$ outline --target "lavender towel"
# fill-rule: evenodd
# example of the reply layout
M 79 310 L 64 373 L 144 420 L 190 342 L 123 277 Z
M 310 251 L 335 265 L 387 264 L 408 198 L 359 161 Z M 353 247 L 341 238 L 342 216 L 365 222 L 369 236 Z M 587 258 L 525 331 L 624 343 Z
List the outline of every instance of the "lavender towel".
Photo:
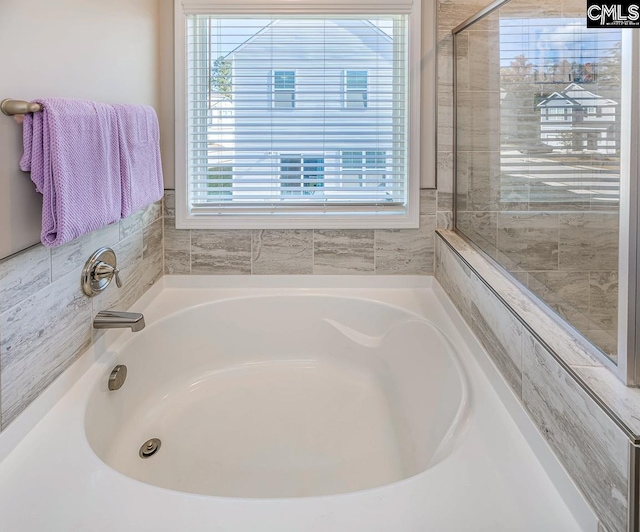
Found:
M 121 212 L 123 219 L 139 209 L 162 198 L 164 192 L 159 140 L 159 126 L 155 111 L 152 107 L 143 105 L 114 105 L 118 126 L 118 134 L 120 149 L 122 200 Z
M 43 105 L 43 112 L 25 115 L 23 135 L 24 153 L 19 164 L 22 170 L 31 172 L 31 178 L 39 192 L 43 194 L 41 242 L 51 247 L 59 246 L 92 231 L 119 220 L 121 215 L 121 200 L 120 161 L 116 112 L 112 106 L 89 101 L 52 98 L 34 100 Z

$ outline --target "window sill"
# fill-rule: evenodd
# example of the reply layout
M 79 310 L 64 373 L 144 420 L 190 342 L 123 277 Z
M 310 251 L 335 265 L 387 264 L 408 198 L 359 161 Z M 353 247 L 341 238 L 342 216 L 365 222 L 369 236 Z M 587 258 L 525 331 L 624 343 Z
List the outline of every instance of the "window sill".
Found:
M 415 209 L 415 213 L 409 214 L 386 213 L 340 214 L 333 215 L 329 214 L 316 215 L 310 214 L 279 214 L 267 213 L 258 215 L 252 214 L 208 214 L 192 215 L 176 212 L 176 229 L 183 229 L 336 229 L 410 229 L 419 227 L 419 218 L 418 209 Z

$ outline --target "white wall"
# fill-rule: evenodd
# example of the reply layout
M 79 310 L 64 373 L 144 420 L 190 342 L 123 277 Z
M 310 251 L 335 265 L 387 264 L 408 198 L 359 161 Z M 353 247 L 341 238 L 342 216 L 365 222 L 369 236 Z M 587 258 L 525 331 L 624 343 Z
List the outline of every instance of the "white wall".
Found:
M 109 103 L 140 103 L 154 105 L 158 110 L 159 94 L 158 48 L 159 36 L 158 2 L 171 3 L 166 0 L 120 0 L 98 1 L 76 0 L 2 0 L 0 7 L 0 49 L 2 53 L 0 76 L 0 98 L 34 99 L 40 97 L 60 97 L 89 99 Z M 22 127 L 10 118 L 0 114 L 0 258 L 39 242 L 41 219 L 41 196 L 35 191 L 28 174 L 19 171 L 19 161 L 22 151 Z

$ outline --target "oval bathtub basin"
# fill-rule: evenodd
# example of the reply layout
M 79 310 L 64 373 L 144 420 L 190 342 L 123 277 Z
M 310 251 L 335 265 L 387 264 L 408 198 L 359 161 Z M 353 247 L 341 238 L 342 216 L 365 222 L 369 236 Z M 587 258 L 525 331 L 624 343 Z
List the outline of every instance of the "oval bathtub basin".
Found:
M 462 431 L 467 407 L 467 388 L 455 354 L 444 336 L 428 321 L 398 308 L 371 301 L 339 297 L 304 295 L 282 295 L 227 300 L 190 308 L 155 323 L 133 337 L 117 355 L 117 364 L 126 364 L 129 376 L 119 391 L 107 390 L 107 379 L 112 367 L 105 368 L 104 383 L 92 392 L 85 418 L 86 434 L 93 451 L 109 466 L 134 479 L 164 488 L 205 495 L 247 498 L 288 498 L 346 493 L 381 486 L 422 473 L 448 455 Z M 153 456 L 144 459 L 138 454 L 142 444 L 153 437 L 161 439 L 161 446 Z

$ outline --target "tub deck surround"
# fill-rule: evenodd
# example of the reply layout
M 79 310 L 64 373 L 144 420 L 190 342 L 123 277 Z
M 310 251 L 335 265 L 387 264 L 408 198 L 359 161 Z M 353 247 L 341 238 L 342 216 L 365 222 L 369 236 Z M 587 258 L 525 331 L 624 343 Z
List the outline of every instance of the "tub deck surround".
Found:
M 489 285 L 500 296 L 502 305 L 512 317 L 516 313 L 560 359 L 559 363 L 569 370 L 581 386 L 588 388 L 587 393 L 593 394 L 620 427 L 634 443 L 640 444 L 640 389 L 624 386 L 596 357 L 594 348 L 578 335 L 562 325 L 557 318 L 544 309 L 498 268 L 492 264 L 462 238 L 452 231 L 438 231 L 440 241 L 452 249 L 471 271 Z M 490 294 L 488 287 L 486 294 Z
M 609 531 L 626 531 L 633 514 L 631 504 L 637 504 L 637 480 L 633 465 L 640 435 L 640 390 L 627 387 L 592 356 L 593 348 L 522 290 L 499 269 L 458 235 L 449 231 L 439 231 L 436 243 L 436 277 L 492 357 L 495 364 L 511 385 L 514 392 Z M 504 363 L 503 350 L 511 353 L 521 361 L 520 370 L 516 371 L 513 364 Z M 503 316 L 490 326 L 490 333 L 486 332 L 486 316 Z M 484 309 L 480 316 L 471 311 L 476 305 Z M 628 500 L 629 493 L 634 494 L 634 500 Z
M 40 244 L 0 261 L 0 384 L 1 426 L 2 430 L 89 346 L 102 334 L 92 330 L 91 321 L 97 311 L 117 307 L 127 307 L 142 295 L 162 274 L 163 251 L 162 240 L 162 202 L 157 202 L 114 224 L 84 236 L 61 247 L 48 249 Z M 116 252 L 124 286 L 119 291 L 114 284 L 97 297 L 90 299 L 83 295 L 80 285 L 80 274 L 85 261 L 97 249 L 104 246 L 112 247 Z
M 136 336 L 120 331 L 109 331 L 91 349 L 89 357 L 82 357 L 0 436 L 0 451 L 4 440 L 22 441 L 0 464 L 0 529 L 25 531 L 110 530 L 222 530 L 233 531 L 276 530 L 286 532 L 312 531 L 422 532 L 426 530 L 483 530 L 500 531 L 581 530 L 596 531 L 598 522 L 487 358 L 482 349 L 437 285 L 428 277 L 374 277 L 366 276 L 165 276 L 130 309 L 146 314 L 147 328 Z M 423 345 L 425 338 L 398 327 L 429 324 L 447 338 L 467 383 L 468 397 L 464 423 L 447 452 L 432 460 L 425 456 L 419 469 L 404 469 L 404 480 L 348 494 L 276 499 L 196 495 L 136 481 L 108 466 L 98 455 L 111 445 L 99 436 L 110 423 L 98 402 L 109 408 L 124 400 L 128 385 L 154 400 L 143 388 L 163 379 L 162 364 L 147 364 L 145 353 L 125 354 L 171 330 L 171 322 L 189 337 L 185 324 L 202 309 L 201 320 L 231 304 L 240 312 L 248 297 L 258 311 L 278 297 L 281 303 L 293 300 L 324 316 L 325 311 L 337 318 L 323 323 L 329 329 L 307 331 L 318 345 L 332 334 L 336 340 L 354 342 L 354 338 L 367 353 L 381 336 L 379 319 L 402 316 L 395 328 L 400 337 L 392 339 L 393 327 L 389 327 L 386 338 L 407 346 L 412 339 Z M 120 360 L 128 359 L 129 376 L 119 392 L 106 392 L 106 376 Z M 146 438 L 160 437 L 164 442 L 158 454 L 141 464 L 153 469 L 155 460 L 171 454 L 171 435 L 140 433 L 130 453 L 137 458 L 138 449 Z M 398 351 L 376 371 L 385 372 L 413 351 Z M 226 335 L 251 326 L 249 318 L 245 323 L 223 323 Z M 294 323 L 301 313 L 291 303 L 282 309 Z M 353 359 L 349 368 L 362 380 L 360 361 Z M 166 341 L 155 355 L 171 359 Z M 336 382 L 334 373 L 318 373 L 330 378 L 317 392 Z M 267 323 L 253 331 L 259 336 L 271 334 Z M 385 438 L 395 434 L 385 421 Z M 456 400 L 453 395 L 446 403 L 455 411 Z M 411 376 L 421 383 L 424 379 L 418 370 Z M 185 363 L 195 366 L 191 349 Z M 226 314 L 231 321 L 236 312 L 229 306 Z M 389 465 L 389 455 L 381 454 L 378 459 Z M 42 420 L 45 402 L 52 408 Z M 430 393 L 422 387 L 415 387 L 416 393 Z M 375 419 L 363 415 L 375 429 Z M 398 479 L 397 472 L 382 482 Z M 313 298 L 327 302 L 323 309 Z M 430 419 L 440 411 L 426 411 Z M 176 385 L 167 379 L 168 392 Z M 353 305 L 363 310 L 351 312 Z M 226 401 L 227 411 L 234 403 Z

